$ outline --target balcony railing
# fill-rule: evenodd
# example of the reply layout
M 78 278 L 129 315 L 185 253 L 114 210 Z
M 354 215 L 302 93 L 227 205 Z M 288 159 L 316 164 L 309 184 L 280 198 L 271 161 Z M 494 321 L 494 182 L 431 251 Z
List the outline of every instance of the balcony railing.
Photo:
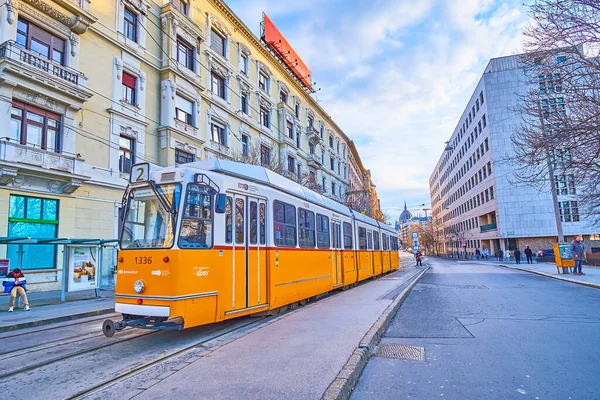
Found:
M 480 231 L 481 233 L 490 231 L 495 230 L 497 229 L 497 225 L 496 223 L 493 223 L 485 225 L 480 225 Z
M 51 60 L 36 53 L 26 49 L 12 41 L 8 41 L 0 45 L 0 57 L 4 57 L 21 62 L 54 76 L 58 78 L 71 83 L 77 86 L 85 87 L 88 79 L 80 72 L 68 67 L 59 64 Z
M 4 139 L 0 141 L 0 161 L 7 162 L 19 167 L 27 165 L 43 168 L 49 170 L 53 170 L 70 173 L 77 173 L 77 161 L 84 162 L 75 157 L 49 151 L 21 144 Z

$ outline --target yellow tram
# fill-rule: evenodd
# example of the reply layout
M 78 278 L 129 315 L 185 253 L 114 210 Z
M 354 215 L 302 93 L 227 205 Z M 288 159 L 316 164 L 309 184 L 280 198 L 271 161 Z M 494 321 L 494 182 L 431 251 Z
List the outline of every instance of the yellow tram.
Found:
M 105 335 L 110 336 L 127 326 L 157 329 L 182 329 L 216 322 L 240 316 L 274 310 L 336 289 L 348 287 L 358 282 L 399 268 L 398 240 L 393 228 L 354 211 L 295 182 L 262 167 L 222 160 L 206 160 L 168 168 L 154 168 L 147 164 L 137 164 L 132 167 L 130 183 L 123 198 L 122 223 L 117 270 L 115 311 L 123 314 L 123 321 L 105 320 L 103 328 Z

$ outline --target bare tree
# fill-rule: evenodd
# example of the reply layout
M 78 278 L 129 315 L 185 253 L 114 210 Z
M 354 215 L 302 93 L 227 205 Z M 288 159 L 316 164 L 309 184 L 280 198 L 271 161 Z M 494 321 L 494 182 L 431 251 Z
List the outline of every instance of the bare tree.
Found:
M 515 153 L 506 159 L 517 167 L 516 177 L 519 182 L 537 186 L 541 190 L 552 190 L 562 194 L 577 194 L 582 207 L 579 211 L 591 217 L 593 221 L 600 223 L 600 5 L 597 0 L 537 0 L 530 7 L 531 22 L 524 32 L 525 37 L 524 46 L 526 53 L 520 60 L 525 68 L 528 88 L 522 95 L 517 108 L 522 120 L 521 126 L 512 137 Z

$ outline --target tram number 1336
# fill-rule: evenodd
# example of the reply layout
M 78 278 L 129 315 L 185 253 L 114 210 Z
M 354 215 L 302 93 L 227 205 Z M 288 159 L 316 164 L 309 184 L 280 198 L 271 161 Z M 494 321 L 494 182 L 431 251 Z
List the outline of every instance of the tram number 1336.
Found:
M 138 264 L 152 264 L 152 257 L 135 257 L 135 263 Z

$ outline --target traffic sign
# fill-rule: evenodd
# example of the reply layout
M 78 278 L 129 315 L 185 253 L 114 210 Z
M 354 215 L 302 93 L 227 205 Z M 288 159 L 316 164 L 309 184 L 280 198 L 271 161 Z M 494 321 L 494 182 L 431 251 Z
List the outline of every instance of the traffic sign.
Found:
M 414 239 L 418 239 L 418 232 L 412 232 L 412 238 Z

